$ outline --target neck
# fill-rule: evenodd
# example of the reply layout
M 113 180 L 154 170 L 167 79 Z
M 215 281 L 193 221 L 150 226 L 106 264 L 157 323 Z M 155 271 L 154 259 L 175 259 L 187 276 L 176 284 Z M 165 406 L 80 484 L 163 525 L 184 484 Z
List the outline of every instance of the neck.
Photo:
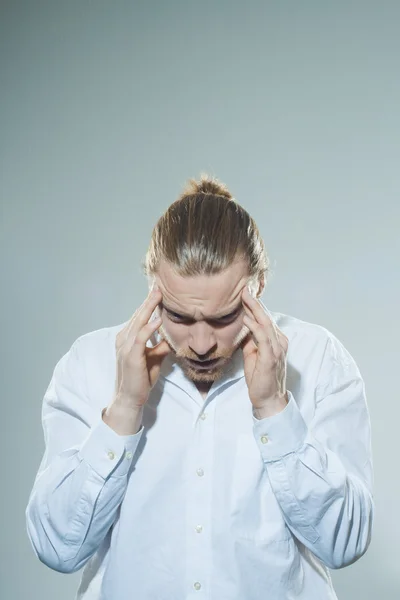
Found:
M 212 382 L 195 382 L 195 384 L 203 399 L 205 399 L 212 385 Z

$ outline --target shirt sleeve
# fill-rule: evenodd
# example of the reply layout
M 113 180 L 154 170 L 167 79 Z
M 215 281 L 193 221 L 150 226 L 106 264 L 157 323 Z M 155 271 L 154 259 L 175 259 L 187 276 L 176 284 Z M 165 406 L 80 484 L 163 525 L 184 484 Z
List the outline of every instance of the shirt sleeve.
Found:
M 288 391 L 289 401 L 284 410 L 274 416 L 259 420 L 253 416 L 254 434 L 274 492 L 288 526 L 294 535 L 330 568 L 340 568 L 352 563 L 364 554 L 370 543 L 374 512 L 373 495 L 373 476 L 370 435 L 370 421 L 367 407 L 364 383 L 355 361 L 341 343 L 331 334 L 327 342 L 315 391 L 311 390 L 314 394 L 315 414 L 311 422 L 307 425 L 292 394 Z
M 76 571 L 82 567 L 98 548 L 113 524 L 126 490 L 129 471 L 143 431 L 143 426 L 137 434 L 129 436 L 120 436 L 102 421 L 101 410 L 94 408 L 87 395 L 82 353 L 82 338 L 79 338 L 57 364 L 43 399 L 42 418 L 45 443 L 45 452 L 33 485 L 26 510 L 27 532 L 36 555 L 45 564 L 55 570 L 66 573 Z

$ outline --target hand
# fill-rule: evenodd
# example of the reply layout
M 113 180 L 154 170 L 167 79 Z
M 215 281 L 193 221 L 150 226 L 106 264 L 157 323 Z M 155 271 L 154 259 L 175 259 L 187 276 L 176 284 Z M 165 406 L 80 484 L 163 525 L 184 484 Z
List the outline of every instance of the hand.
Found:
M 242 301 L 245 312 L 243 323 L 249 328 L 250 333 L 242 343 L 245 378 L 248 387 L 250 399 L 253 405 L 253 411 L 258 418 L 263 418 L 280 412 L 286 406 L 288 399 L 286 388 L 286 358 L 288 347 L 288 338 L 279 329 L 259 301 L 252 297 L 246 286 L 242 293 Z
M 128 435 L 137 431 L 140 424 L 143 407 L 159 376 L 162 362 L 165 357 L 170 351 L 168 343 L 164 340 L 152 348 L 147 347 L 146 343 L 161 324 L 161 318 L 149 321 L 152 314 L 161 301 L 162 295 L 158 287 L 153 287 L 145 301 L 132 317 L 125 327 L 117 334 L 115 344 L 117 359 L 117 371 L 114 396 L 112 401 L 103 414 L 103 420 L 121 435 Z

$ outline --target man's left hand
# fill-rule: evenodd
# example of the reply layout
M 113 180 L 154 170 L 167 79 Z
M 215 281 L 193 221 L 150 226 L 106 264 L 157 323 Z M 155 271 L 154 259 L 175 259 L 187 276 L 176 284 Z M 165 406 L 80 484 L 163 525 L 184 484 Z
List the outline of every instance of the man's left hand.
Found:
M 249 396 L 253 406 L 253 414 L 260 419 L 274 415 L 284 409 L 288 402 L 288 397 L 286 387 L 286 358 L 288 347 L 288 339 L 276 325 L 271 317 L 258 300 L 253 297 L 246 286 L 242 293 L 242 301 L 245 312 L 242 323 L 249 328 L 251 334 L 246 337 L 242 344 L 245 378 L 249 392 Z

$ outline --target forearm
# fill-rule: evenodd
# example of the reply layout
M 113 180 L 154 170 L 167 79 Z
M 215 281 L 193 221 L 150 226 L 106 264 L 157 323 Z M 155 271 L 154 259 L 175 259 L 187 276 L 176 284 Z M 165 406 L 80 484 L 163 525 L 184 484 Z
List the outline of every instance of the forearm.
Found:
M 29 500 L 26 513 L 27 528 L 30 539 L 37 555 L 41 561 L 51 568 L 63 572 L 72 572 L 80 568 L 90 557 L 94 553 L 114 521 L 117 509 L 123 497 L 126 485 L 125 478 L 110 478 L 106 482 L 85 463 L 78 461 L 75 457 L 66 462 L 63 469 L 50 469 L 42 475 L 41 481 L 35 487 Z M 97 514 L 102 514 L 102 519 L 97 518 Z M 107 506 L 107 511 L 102 510 Z
M 370 541 L 373 516 L 373 505 L 372 496 L 363 482 L 353 474 L 349 475 L 332 452 L 326 452 L 309 438 L 304 448 L 281 459 L 267 463 L 268 473 L 272 488 L 284 514 L 286 522 L 294 535 L 301 541 L 330 568 L 340 568 L 353 562 L 362 556 L 367 549 Z
M 362 476 L 346 468 L 337 454 L 317 441 L 309 430 L 292 398 L 286 409 L 271 419 L 260 421 L 254 420 L 256 436 L 272 488 L 278 501 L 288 526 L 294 535 L 327 565 L 332 568 L 339 568 L 353 562 L 365 552 L 369 545 L 373 516 L 373 506 L 372 493 Z
M 134 437 L 129 445 L 104 424 L 99 424 L 89 435 L 80 448 L 72 448 L 55 457 L 37 478 L 26 511 L 27 530 L 36 553 L 40 560 L 53 569 L 64 572 L 71 572 L 80 568 L 97 549 L 115 520 L 118 508 L 124 496 L 128 479 L 127 474 L 141 433 Z

